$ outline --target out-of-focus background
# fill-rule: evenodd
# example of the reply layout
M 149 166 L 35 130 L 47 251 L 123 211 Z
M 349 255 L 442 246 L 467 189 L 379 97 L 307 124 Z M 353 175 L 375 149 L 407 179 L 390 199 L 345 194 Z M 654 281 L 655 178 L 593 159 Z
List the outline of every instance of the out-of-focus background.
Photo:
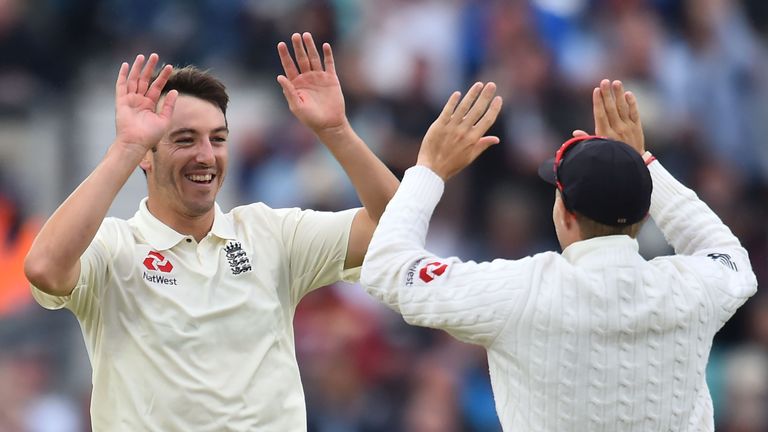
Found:
M 227 83 L 232 100 L 229 112 L 231 171 L 219 201 L 224 208 L 260 200 L 270 205 L 335 210 L 359 205 L 352 187 L 328 152 L 291 116 L 274 77 L 281 72 L 275 45 L 297 31 L 312 31 L 317 41 L 332 43 L 351 121 L 361 136 L 398 176 L 414 163 L 420 139 L 450 93 L 477 80 L 495 80 L 506 103 L 493 132 L 503 140 L 451 183 L 433 221 L 427 247 L 436 253 L 469 259 L 516 258 L 558 248 L 550 216 L 554 192 L 536 178 L 535 169 L 576 127 L 592 131 L 591 89 L 604 77 L 622 80 L 639 98 L 648 146 L 681 181 L 695 189 L 735 232 L 749 252 L 761 286 L 768 280 L 768 43 L 768 2 L 755 0 L 0 0 L 0 432 L 69 432 L 89 430 L 90 367 L 77 322 L 68 311 L 47 312 L 32 302 L 22 271 L 23 256 L 41 223 L 100 160 L 114 136 L 113 87 L 119 64 L 141 53 L 158 52 L 164 62 L 209 68 Z M 295 321 L 297 351 L 306 393 L 311 432 L 390 431 L 499 431 L 483 349 L 455 342 L 442 332 L 409 327 L 353 284 L 320 289 L 303 300 Z M 758 292 L 719 333 L 712 350 L 708 376 L 719 431 L 768 431 L 768 296 Z M 113 206 L 111 215 L 130 218 L 146 191 L 141 173 L 133 176 Z M 672 252 L 651 222 L 640 235 L 641 250 L 648 258 Z

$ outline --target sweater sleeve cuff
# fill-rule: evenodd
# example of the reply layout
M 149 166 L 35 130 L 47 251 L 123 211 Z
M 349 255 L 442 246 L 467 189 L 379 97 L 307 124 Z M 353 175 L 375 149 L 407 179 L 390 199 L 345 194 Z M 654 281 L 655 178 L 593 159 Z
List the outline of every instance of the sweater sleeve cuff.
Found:
M 421 165 L 416 165 L 406 170 L 400 187 L 403 191 L 402 195 L 416 203 L 421 207 L 433 210 L 437 205 L 444 191 L 444 182 L 441 177 L 436 174 L 430 169 Z

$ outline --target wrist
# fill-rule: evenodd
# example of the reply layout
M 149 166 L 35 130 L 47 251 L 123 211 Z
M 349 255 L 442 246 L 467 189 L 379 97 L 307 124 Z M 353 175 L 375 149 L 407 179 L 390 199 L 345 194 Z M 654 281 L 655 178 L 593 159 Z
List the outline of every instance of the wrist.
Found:
M 337 125 L 315 129 L 314 132 L 321 141 L 326 142 L 332 142 L 354 134 L 354 132 L 346 116 L 341 123 Z
M 130 143 L 119 139 L 115 139 L 106 154 L 106 157 L 113 157 L 118 160 L 121 160 L 127 163 L 137 165 L 144 157 L 149 149 L 140 144 Z
M 641 155 L 646 166 L 647 166 L 657 159 L 656 158 L 656 157 L 652 155 L 649 151 L 646 151 Z
M 416 165 L 416 166 L 420 166 L 425 168 L 429 170 L 433 173 L 438 176 L 445 182 L 448 180 L 448 176 L 447 176 L 443 173 L 442 173 L 437 169 L 435 168 L 434 164 L 431 163 L 431 161 L 423 159 L 418 159 Z

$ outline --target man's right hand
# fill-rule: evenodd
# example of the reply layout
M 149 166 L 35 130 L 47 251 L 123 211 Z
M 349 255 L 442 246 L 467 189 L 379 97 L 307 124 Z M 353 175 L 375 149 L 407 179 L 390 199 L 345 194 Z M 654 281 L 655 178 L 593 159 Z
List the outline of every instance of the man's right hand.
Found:
M 166 94 L 162 107 L 158 108 L 161 93 L 172 71 L 172 65 L 165 65 L 154 82 L 150 83 L 154 69 L 159 59 L 158 55 L 153 53 L 145 64 L 145 59 L 144 55 L 138 55 L 129 70 L 128 63 L 122 63 L 116 83 L 116 143 L 125 146 L 126 150 L 137 153 L 138 158 L 143 157 L 146 152 L 156 146 L 168 128 L 178 94 L 177 90 L 172 90 Z
M 484 85 L 478 82 L 471 87 L 463 99 L 459 103 L 460 93 L 455 91 L 450 97 L 439 116 L 427 131 L 420 148 L 417 164 L 428 167 L 445 181 L 465 168 L 490 146 L 499 143 L 499 137 L 484 135 L 496 119 L 502 107 L 502 97 L 494 96 L 497 86 L 492 82 Z

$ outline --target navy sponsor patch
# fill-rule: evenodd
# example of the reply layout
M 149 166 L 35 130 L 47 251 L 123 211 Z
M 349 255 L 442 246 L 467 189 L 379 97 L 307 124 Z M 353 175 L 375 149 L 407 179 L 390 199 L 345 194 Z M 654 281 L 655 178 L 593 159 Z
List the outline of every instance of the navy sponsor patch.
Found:
M 732 261 L 730 255 L 722 253 L 711 253 L 706 256 L 712 259 L 733 270 L 738 271 L 736 263 Z

